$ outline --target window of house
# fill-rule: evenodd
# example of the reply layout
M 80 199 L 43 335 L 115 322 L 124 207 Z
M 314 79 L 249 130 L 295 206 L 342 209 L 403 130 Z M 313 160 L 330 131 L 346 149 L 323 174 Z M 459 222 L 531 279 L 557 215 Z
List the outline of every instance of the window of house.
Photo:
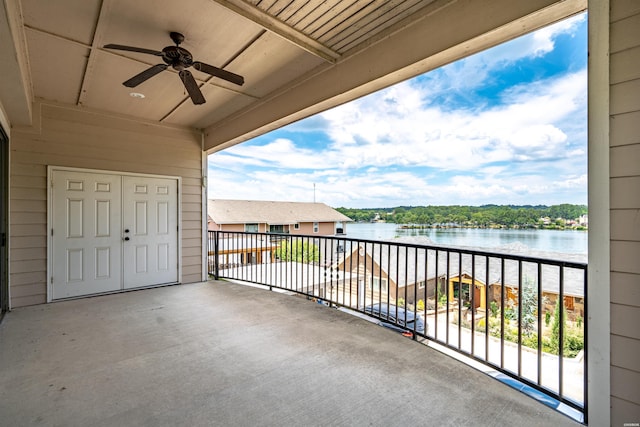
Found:
M 373 277 L 372 280 L 372 290 L 374 291 L 378 291 L 387 292 L 387 279 L 381 279 L 377 277 Z
M 299 223 L 295 223 L 294 226 L 294 230 L 298 230 L 300 229 L 300 225 Z
M 422 281 L 418 283 L 418 289 L 424 289 L 425 287 L 425 283 L 426 282 Z
M 343 222 L 336 222 L 335 225 L 335 233 L 338 234 L 344 234 L 344 226 Z
M 313 231 L 314 233 L 318 233 L 319 231 L 319 224 L 318 222 L 314 222 L 313 225 Z
M 453 286 L 454 298 L 456 299 L 460 298 L 463 302 L 467 302 L 470 301 L 470 288 L 469 284 L 465 283 L 460 284 L 459 282 L 455 281 L 454 283 L 453 281 Z M 460 292 L 460 288 L 461 290 L 461 295 Z
M 270 225 L 269 227 L 269 231 L 272 233 L 285 233 L 285 229 L 283 224 L 282 226 L 281 224 L 279 225 Z
M 564 299 L 564 304 L 566 309 L 570 311 L 573 311 L 574 309 L 574 298 L 570 296 L 565 296 Z
M 245 224 L 244 230 L 246 231 L 244 232 L 250 232 L 255 233 L 259 231 L 259 225 L 256 223 L 252 223 L 248 224 Z

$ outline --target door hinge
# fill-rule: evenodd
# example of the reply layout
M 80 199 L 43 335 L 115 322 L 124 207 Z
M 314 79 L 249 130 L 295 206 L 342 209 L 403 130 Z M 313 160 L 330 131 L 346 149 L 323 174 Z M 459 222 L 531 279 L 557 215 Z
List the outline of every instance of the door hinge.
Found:
M 0 246 L 5 247 L 6 245 L 6 233 L 2 233 L 1 238 Z
M 51 236 L 55 235 L 54 234 L 54 230 L 52 227 L 51 232 Z
M 54 284 L 54 280 L 53 276 L 51 276 L 50 281 L 51 284 Z

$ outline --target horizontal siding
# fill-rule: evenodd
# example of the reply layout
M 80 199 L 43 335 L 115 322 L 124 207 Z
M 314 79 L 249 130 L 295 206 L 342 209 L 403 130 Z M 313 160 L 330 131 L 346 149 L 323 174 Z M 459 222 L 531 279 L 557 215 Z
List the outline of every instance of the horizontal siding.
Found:
M 612 335 L 611 340 L 612 357 L 611 362 L 612 365 L 618 367 L 635 371 L 640 372 L 640 352 L 640 341 L 626 337 Z
M 629 401 L 633 401 L 640 396 L 640 372 L 614 367 L 612 367 L 611 374 L 611 381 L 617 385 L 615 392 L 611 394 L 618 398 Z M 633 421 L 638 423 L 638 418 L 634 418 Z
M 612 147 L 610 151 L 610 155 L 611 177 L 627 177 L 640 176 L 640 162 L 637 160 L 640 159 L 640 144 L 632 144 L 616 147 Z
M 620 399 L 615 396 L 611 398 L 611 426 L 623 426 L 631 420 L 638 420 L 638 406 L 632 402 L 626 400 Z
M 630 305 L 640 307 L 640 275 L 629 273 L 612 272 L 611 275 L 611 282 L 616 284 L 611 289 L 611 303 Z
M 640 209 L 619 209 L 611 212 L 611 226 L 610 231 L 612 240 L 621 241 L 640 241 Z
M 72 167 L 129 173 L 178 176 L 182 178 L 181 195 L 182 201 L 182 258 L 184 283 L 200 281 L 202 268 L 202 228 L 201 175 L 202 156 L 199 134 L 186 129 L 138 123 L 132 121 L 55 105 L 40 104 L 35 107 L 41 109 L 41 129 L 17 129 L 13 131 L 11 145 L 11 204 L 10 279 L 12 307 L 46 302 L 47 240 L 47 166 Z
M 638 123 L 640 122 L 640 111 L 616 115 L 611 118 L 610 123 L 610 137 L 611 147 L 622 146 L 632 144 L 640 144 L 640 134 L 637 130 Z
M 12 306 L 17 307 L 42 304 L 46 302 L 46 293 L 40 293 L 27 296 L 17 296 L 11 295 Z
M 636 191 L 640 186 L 640 176 L 635 176 L 631 177 L 614 177 L 610 179 L 610 205 L 612 209 L 640 209 L 640 191 Z M 615 171 L 611 170 L 611 175 L 615 174 Z
M 640 14 L 640 2 L 637 0 L 615 0 L 610 2 L 610 20 L 613 24 L 618 21 L 623 20 L 630 16 Z
M 637 259 L 640 252 L 640 2 L 636 0 L 611 0 L 610 55 L 610 228 L 611 279 L 610 286 L 611 328 L 611 426 L 640 421 L 640 328 L 640 264 Z
M 612 23 L 610 31 L 610 50 L 611 54 L 636 47 L 640 38 L 640 14 L 636 12 L 635 14 L 624 17 L 620 17 L 618 21 Z M 614 4 L 617 0 L 612 1 Z
M 38 284 L 38 285 L 42 282 L 46 282 L 46 270 L 40 271 L 34 271 L 26 273 L 13 273 L 11 277 L 12 279 L 12 286 L 15 286 L 15 290 L 22 285 L 27 285 Z
M 611 86 L 610 103 L 610 109 L 612 114 L 621 114 L 640 110 L 640 99 L 637 95 L 640 91 L 640 79 L 627 81 Z
M 612 84 L 615 84 L 636 79 L 640 79 L 640 69 L 639 65 L 640 55 L 640 47 L 628 49 L 611 55 L 611 71 L 610 80 Z
M 611 331 L 612 335 L 617 335 L 637 340 L 640 339 L 640 328 L 638 328 L 637 315 L 640 307 L 618 304 L 612 304 L 611 317 Z M 616 357 L 612 353 L 612 359 Z

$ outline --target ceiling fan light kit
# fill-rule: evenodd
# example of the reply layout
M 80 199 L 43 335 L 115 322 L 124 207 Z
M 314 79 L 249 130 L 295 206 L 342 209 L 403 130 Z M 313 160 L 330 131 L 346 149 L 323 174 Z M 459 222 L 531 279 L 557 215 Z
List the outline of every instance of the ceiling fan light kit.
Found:
M 165 70 L 170 66 L 177 71 L 182 82 L 193 103 L 197 105 L 205 103 L 206 101 L 192 73 L 186 69 L 192 67 L 197 70 L 233 83 L 240 86 L 244 84 L 244 77 L 199 61 L 193 61 L 193 56 L 189 51 L 179 46 L 184 40 L 184 36 L 180 33 L 174 32 L 170 32 L 170 36 L 176 46 L 167 46 L 160 51 L 149 49 L 116 44 L 107 44 L 103 48 L 143 53 L 162 57 L 164 64 L 156 64 L 138 74 L 123 82 L 124 86 L 132 88 L 137 86 L 147 80 Z

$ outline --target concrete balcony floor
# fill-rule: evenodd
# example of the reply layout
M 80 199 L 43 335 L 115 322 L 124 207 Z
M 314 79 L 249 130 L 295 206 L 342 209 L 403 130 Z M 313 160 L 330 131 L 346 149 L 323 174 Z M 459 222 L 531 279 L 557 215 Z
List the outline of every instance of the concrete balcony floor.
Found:
M 0 425 L 119 426 L 258 426 L 461 425 L 498 426 L 511 425 L 566 426 L 579 424 L 548 407 L 462 363 L 388 329 L 301 298 L 227 282 L 210 282 L 158 288 L 17 309 L 7 314 L 0 328 Z

